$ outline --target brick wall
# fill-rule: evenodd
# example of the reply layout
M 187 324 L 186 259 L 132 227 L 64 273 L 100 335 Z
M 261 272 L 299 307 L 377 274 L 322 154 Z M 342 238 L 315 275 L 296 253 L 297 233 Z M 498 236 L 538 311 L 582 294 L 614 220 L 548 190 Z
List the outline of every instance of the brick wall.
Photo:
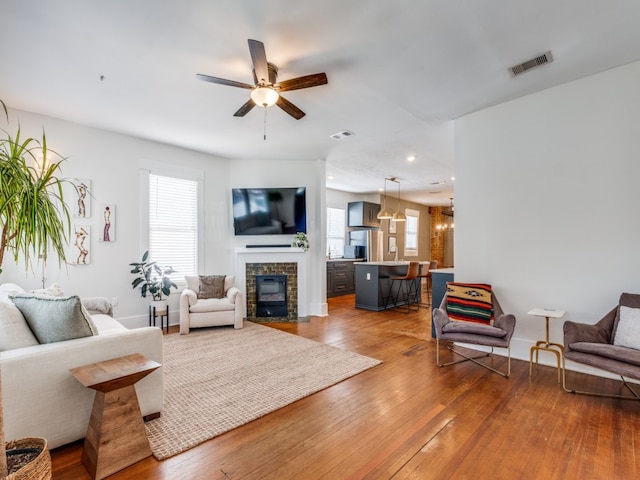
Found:
M 439 226 L 437 225 L 450 224 L 452 221 L 451 217 L 447 216 L 442 213 L 444 208 L 448 208 L 449 207 L 436 206 L 430 207 L 431 217 L 431 260 L 435 260 L 438 261 L 438 266 L 441 267 L 445 266 L 445 249 L 446 245 L 445 238 L 445 231 L 437 228 Z

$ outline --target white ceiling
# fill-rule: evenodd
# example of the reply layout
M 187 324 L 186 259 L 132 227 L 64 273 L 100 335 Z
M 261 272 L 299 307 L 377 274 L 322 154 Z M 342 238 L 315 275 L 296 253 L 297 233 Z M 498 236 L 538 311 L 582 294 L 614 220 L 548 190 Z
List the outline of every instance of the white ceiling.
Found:
M 12 107 L 235 159 L 327 159 L 328 188 L 370 194 L 384 185 L 384 177 L 395 176 L 401 182 L 403 198 L 427 204 L 448 204 L 453 191 L 454 144 L 452 119 L 495 104 L 640 59 L 640 3 L 636 0 L 398 0 L 392 1 L 346 0 L 118 0 L 102 1 L 70 0 L 1 0 L 0 5 L 0 98 Z M 322 71 L 328 75 L 328 85 L 284 93 L 284 97 L 307 113 L 298 122 L 276 107 L 267 109 L 267 141 L 263 140 L 264 110 L 258 106 L 241 119 L 232 115 L 250 96 L 247 90 L 197 81 L 196 72 L 253 84 L 247 38 L 264 41 L 268 60 L 279 67 L 279 81 Z M 555 61 L 513 80 L 506 68 L 551 49 Z M 348 128 L 356 135 L 337 141 L 328 136 Z M 414 162 L 405 161 L 409 154 L 417 155 Z

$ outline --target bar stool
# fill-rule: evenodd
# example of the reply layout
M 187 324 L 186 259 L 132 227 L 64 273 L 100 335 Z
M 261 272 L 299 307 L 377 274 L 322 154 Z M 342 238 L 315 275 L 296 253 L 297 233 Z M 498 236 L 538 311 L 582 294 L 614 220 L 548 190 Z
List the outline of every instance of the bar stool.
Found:
M 420 266 L 419 262 L 409 262 L 407 273 L 403 276 L 394 276 L 389 278 L 390 284 L 388 294 L 386 297 L 385 305 L 385 309 L 389 308 L 389 301 L 393 298 L 393 307 L 397 306 L 400 294 L 404 289 L 404 300 L 407 307 L 406 313 L 411 312 L 411 305 L 415 304 L 419 310 L 419 294 L 420 282 L 418 281 L 418 277 Z M 393 295 L 395 282 L 400 282 L 400 284 L 396 291 L 395 296 Z
M 436 269 L 438 265 L 438 261 L 433 260 L 428 263 L 429 265 L 426 273 L 419 273 L 418 277 L 420 280 L 425 279 L 426 293 L 426 297 L 427 297 L 426 301 L 420 304 L 423 305 L 427 308 L 431 307 L 432 300 L 431 302 L 432 290 L 432 275 L 431 270 Z

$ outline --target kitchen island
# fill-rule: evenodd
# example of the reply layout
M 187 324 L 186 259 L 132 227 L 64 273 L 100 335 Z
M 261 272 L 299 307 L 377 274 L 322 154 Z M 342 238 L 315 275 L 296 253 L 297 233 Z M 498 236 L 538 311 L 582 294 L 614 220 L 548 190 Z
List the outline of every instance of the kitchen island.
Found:
M 442 268 L 440 269 L 435 269 L 431 270 L 432 276 L 432 310 L 440 307 L 442 301 L 446 293 L 447 287 L 447 282 L 454 282 L 454 268 Z M 432 321 L 431 331 L 432 338 L 436 338 L 435 327 Z
M 355 283 L 355 307 L 369 310 L 378 311 L 385 310 L 385 298 L 388 294 L 391 283 L 390 277 L 403 276 L 407 273 L 409 262 L 405 261 L 398 262 L 389 261 L 385 262 L 362 262 L 355 265 L 356 272 Z M 406 303 L 400 294 L 398 303 L 392 303 L 388 306 L 391 308 L 402 305 Z M 395 282 L 393 293 L 394 298 L 399 288 L 401 288 L 401 282 Z M 421 262 L 421 268 L 428 268 L 429 261 Z M 418 288 L 419 295 L 418 299 L 420 302 L 420 288 Z M 414 281 L 420 283 L 420 277 Z

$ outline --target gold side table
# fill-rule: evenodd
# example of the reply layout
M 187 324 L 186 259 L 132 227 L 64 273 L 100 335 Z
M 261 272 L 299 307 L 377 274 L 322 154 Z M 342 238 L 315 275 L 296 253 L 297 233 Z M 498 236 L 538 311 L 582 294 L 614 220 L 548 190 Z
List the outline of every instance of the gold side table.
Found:
M 565 311 L 561 310 L 534 308 L 528 312 L 528 315 L 544 317 L 546 322 L 546 337 L 544 341 L 537 341 L 535 346 L 531 347 L 530 354 L 530 378 L 532 374 L 533 354 L 536 353 L 536 370 L 538 366 L 539 351 L 542 350 L 551 352 L 555 354 L 557 358 L 558 382 L 561 380 L 561 371 L 564 370 L 564 346 L 560 344 L 550 342 L 549 337 L 549 318 L 554 318 L 558 319 L 564 316 Z

